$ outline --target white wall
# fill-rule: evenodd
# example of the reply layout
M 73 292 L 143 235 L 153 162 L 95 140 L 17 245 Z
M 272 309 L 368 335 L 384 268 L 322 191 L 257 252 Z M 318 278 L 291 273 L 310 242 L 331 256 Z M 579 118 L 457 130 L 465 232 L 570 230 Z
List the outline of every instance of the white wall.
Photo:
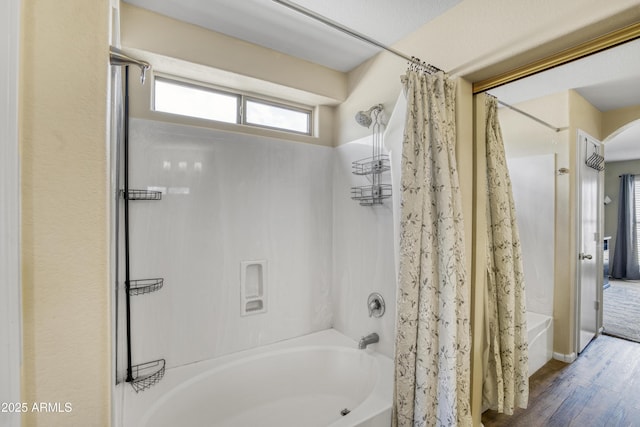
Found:
M 164 288 L 152 294 L 132 297 L 133 364 L 165 357 L 169 368 L 329 328 L 332 316 L 330 304 L 332 220 L 332 148 L 150 121 L 134 119 L 131 124 L 131 188 L 161 187 L 168 192 L 161 201 L 130 202 L 132 236 L 131 279 L 165 277 Z M 240 263 L 244 260 L 267 260 L 267 313 L 240 317 Z
M 555 208 L 555 154 L 547 154 L 507 159 L 512 186 L 516 210 L 516 216 L 521 240 L 527 310 L 553 317 L 554 270 Z
M 364 207 L 350 199 L 350 186 L 365 184 L 366 178 L 351 174 L 351 162 L 371 155 L 371 137 L 335 148 L 325 147 L 137 119 L 131 121 L 131 189 L 159 188 L 166 192 L 161 201 L 130 201 L 132 236 L 131 279 L 164 277 L 165 287 L 154 294 L 132 297 L 133 364 L 165 357 L 168 368 L 218 356 L 332 327 L 356 340 L 374 331 L 380 335 L 380 343 L 371 347 L 393 358 L 396 284 L 391 199 L 376 207 Z M 268 313 L 240 317 L 240 261 L 267 259 Z M 386 313 L 380 319 L 368 317 L 366 300 L 371 292 L 380 292 L 387 302 Z M 119 373 L 124 374 L 124 324 L 120 322 Z M 121 299 L 120 316 L 122 320 L 124 304 Z M 389 173 L 382 180 L 390 183 Z
M 370 347 L 392 358 L 395 338 L 395 306 L 396 280 L 394 258 L 393 222 L 391 199 L 387 199 L 382 206 L 365 207 L 350 198 L 350 190 L 351 186 L 366 185 L 368 181 L 365 177 L 351 174 L 351 162 L 371 156 L 371 136 L 335 148 L 333 197 L 334 211 L 333 238 L 333 287 L 334 327 L 355 340 L 372 332 L 378 332 L 381 342 Z M 386 313 L 380 318 L 372 318 L 368 317 L 367 298 L 371 292 L 380 292 L 386 303 Z M 382 183 L 391 183 L 389 173 L 384 173 Z
M 0 402 L 20 402 L 21 338 L 20 261 L 19 252 L 20 216 L 18 134 L 18 81 L 20 0 L 9 0 L 0 4 L 0 15 L 2 22 L 0 33 L 0 56 L 4 59 L 0 66 L 0 106 L 0 207 L 0 284 L 0 379 Z M 0 427 L 20 426 L 20 413 L 0 413 Z

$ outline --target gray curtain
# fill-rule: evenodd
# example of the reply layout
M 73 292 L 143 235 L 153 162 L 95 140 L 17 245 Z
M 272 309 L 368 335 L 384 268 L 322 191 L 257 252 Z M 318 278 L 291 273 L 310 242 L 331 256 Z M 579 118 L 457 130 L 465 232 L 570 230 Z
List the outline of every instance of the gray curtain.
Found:
M 623 279 L 640 280 L 640 266 L 638 262 L 636 223 L 635 194 L 635 176 L 630 174 L 624 174 L 620 178 L 617 231 L 615 249 L 612 262 L 611 274 L 612 278 Z
M 524 274 L 520 241 L 516 218 L 515 206 L 498 115 L 497 100 L 485 94 L 486 116 L 487 205 L 488 246 L 487 257 L 487 288 L 485 302 L 485 340 L 484 357 L 483 406 L 510 415 L 516 407 L 526 408 L 528 401 L 528 352 Z
M 401 178 L 401 208 L 400 265 L 398 282 L 393 426 L 414 427 L 438 426 L 443 427 L 468 427 L 472 425 L 469 400 L 470 390 L 470 311 L 468 298 L 470 291 L 465 269 L 465 252 L 461 197 L 455 155 L 455 83 L 443 74 L 429 75 L 409 70 L 403 80 L 407 101 L 407 111 L 403 140 Z

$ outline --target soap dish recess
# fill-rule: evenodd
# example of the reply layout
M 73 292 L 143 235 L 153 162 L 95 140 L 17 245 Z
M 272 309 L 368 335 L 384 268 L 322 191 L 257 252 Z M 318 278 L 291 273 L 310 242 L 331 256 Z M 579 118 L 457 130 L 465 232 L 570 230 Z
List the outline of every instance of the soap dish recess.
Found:
M 266 312 L 267 291 L 266 274 L 267 260 L 259 260 L 255 261 L 241 261 L 240 291 L 241 301 L 241 316 L 253 315 Z

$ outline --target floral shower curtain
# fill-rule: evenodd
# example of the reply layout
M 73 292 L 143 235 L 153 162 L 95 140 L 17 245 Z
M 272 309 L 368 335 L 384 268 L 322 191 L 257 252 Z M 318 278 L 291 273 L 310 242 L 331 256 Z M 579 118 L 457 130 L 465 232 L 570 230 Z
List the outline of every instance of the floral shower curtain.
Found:
M 483 391 L 483 406 L 507 414 L 512 414 L 515 407 L 526 408 L 528 401 L 528 351 L 523 267 L 520 242 L 515 213 L 515 207 L 498 116 L 497 99 L 486 95 L 486 116 L 487 206 L 488 242 L 487 261 L 487 290 L 485 300 L 485 324 L 486 334 Z
M 393 426 L 472 426 L 469 402 L 470 390 L 470 359 L 469 288 L 465 270 L 462 208 L 455 154 L 455 83 L 442 73 L 431 75 L 411 70 L 402 78 L 408 103 L 402 150 L 400 263 L 397 308 L 397 334 L 396 339 Z

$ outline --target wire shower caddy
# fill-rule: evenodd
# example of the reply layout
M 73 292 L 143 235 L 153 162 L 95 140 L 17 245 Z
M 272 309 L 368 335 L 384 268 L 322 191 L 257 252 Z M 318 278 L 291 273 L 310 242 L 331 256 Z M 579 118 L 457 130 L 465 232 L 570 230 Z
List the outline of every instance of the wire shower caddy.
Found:
M 134 365 L 132 363 L 132 343 L 131 296 L 145 295 L 160 290 L 164 284 L 164 278 L 153 278 L 132 280 L 130 264 L 130 220 L 129 209 L 130 202 L 158 201 L 162 199 L 162 192 L 156 191 L 133 189 L 129 188 L 129 63 L 123 63 L 120 57 L 114 63 L 112 51 L 112 65 L 124 65 L 124 97 L 122 117 L 123 129 L 122 135 L 123 139 L 122 155 L 123 161 L 122 173 L 123 177 L 123 187 L 119 193 L 123 200 L 124 237 L 125 289 L 126 353 L 127 359 L 126 382 L 130 383 L 136 393 L 147 389 L 162 379 L 165 373 L 166 359 L 160 359 Z
M 355 175 L 365 176 L 371 181 L 367 185 L 351 187 L 351 198 L 359 202 L 360 206 L 369 206 L 382 205 L 384 200 L 392 196 L 392 189 L 391 185 L 382 183 L 382 174 L 390 170 L 390 163 L 389 156 L 383 153 L 382 113 L 383 109 L 382 105 L 378 104 L 366 112 L 359 112 L 356 119 L 359 124 L 366 125 L 369 121 L 367 115 L 370 114 L 370 123 L 372 123 L 372 156 L 352 162 L 352 173 Z

